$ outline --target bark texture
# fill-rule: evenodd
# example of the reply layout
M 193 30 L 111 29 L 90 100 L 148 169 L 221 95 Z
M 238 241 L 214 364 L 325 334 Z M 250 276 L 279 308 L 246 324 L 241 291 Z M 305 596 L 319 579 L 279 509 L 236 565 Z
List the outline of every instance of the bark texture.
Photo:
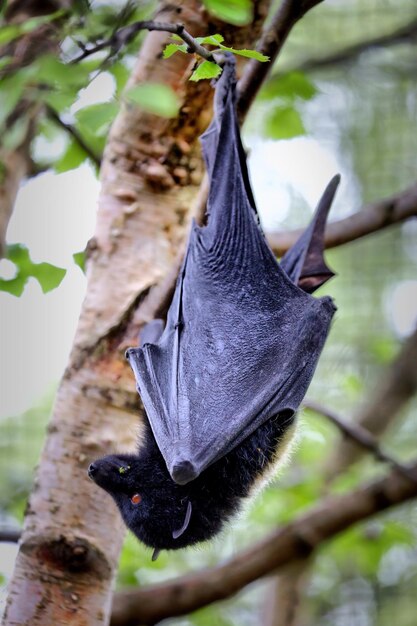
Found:
M 138 306 L 145 303 L 149 289 L 169 273 L 188 224 L 191 204 L 202 175 L 201 157 L 195 141 L 211 118 L 212 89 L 207 81 L 195 84 L 187 81 L 193 62 L 187 55 L 178 54 L 165 62 L 160 57 L 169 35 L 155 31 L 146 37 L 130 80 L 130 86 L 144 80 L 170 84 L 183 102 L 179 117 L 172 121 L 145 114 L 134 106 L 124 106 L 113 125 L 105 152 L 101 173 L 102 186 L 95 235 L 89 245 L 88 287 L 68 367 L 60 386 L 27 513 L 4 621 L 5 625 L 102 625 L 109 621 L 113 578 L 124 533 L 119 515 L 109 498 L 88 480 L 86 470 L 92 459 L 112 451 L 129 451 L 136 446 L 139 400 L 125 403 L 134 390 L 133 378 L 124 361 L 124 347 L 136 344 L 136 334 L 143 316 L 135 316 Z M 218 31 L 219 25 L 209 19 L 201 5 L 194 0 L 185 0 L 159 9 L 158 18 L 169 21 L 182 21 L 193 35 L 204 35 Z M 255 2 L 254 23 L 242 29 L 220 27 L 227 41 L 236 46 L 253 46 L 268 8 L 268 1 Z

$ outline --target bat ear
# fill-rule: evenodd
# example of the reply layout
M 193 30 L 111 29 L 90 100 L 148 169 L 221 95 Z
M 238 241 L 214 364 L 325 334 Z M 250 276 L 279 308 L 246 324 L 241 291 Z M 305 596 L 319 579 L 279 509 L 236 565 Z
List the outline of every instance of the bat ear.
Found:
M 324 235 L 327 218 L 340 181 L 340 174 L 334 176 L 326 188 L 319 202 L 311 223 L 301 236 L 282 258 L 280 264 L 291 280 L 306 292 L 312 293 L 328 280 L 335 275 L 326 264 L 324 260 Z
M 190 501 L 188 501 L 186 514 L 184 522 L 181 528 L 172 532 L 172 536 L 174 540 L 178 538 L 187 530 L 190 520 L 192 512 L 192 506 Z

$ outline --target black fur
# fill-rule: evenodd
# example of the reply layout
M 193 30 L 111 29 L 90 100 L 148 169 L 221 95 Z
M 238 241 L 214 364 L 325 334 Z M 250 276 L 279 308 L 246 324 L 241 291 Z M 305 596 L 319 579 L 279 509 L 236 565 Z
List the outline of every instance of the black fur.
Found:
M 279 415 L 264 424 L 232 451 L 213 464 L 194 480 L 184 485 L 176 484 L 171 478 L 148 423 L 144 441 L 141 445 L 137 455 L 111 455 L 98 460 L 91 464 L 89 474 L 93 480 L 113 497 L 127 526 L 144 544 L 158 550 L 181 548 L 210 539 L 222 529 L 224 522 L 239 510 L 242 500 L 248 496 L 254 483 L 277 458 L 277 451 L 287 428 L 294 422 L 294 415 Z M 172 534 L 183 526 L 189 501 L 193 507 L 188 529 L 175 540 Z M 140 504 L 132 504 L 131 497 L 138 493 L 141 497 Z

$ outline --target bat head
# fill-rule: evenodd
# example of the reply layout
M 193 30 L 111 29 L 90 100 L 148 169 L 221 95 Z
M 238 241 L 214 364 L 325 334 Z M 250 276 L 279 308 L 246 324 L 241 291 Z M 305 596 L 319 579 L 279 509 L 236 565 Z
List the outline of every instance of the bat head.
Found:
M 195 497 L 195 487 L 177 485 L 169 475 L 162 457 L 156 447 L 148 444 L 139 455 L 110 455 L 94 461 L 89 467 L 88 476 L 114 499 L 126 525 L 144 544 L 157 550 L 182 548 L 210 538 L 220 530 L 221 520 L 216 511 L 207 515 L 206 504 Z

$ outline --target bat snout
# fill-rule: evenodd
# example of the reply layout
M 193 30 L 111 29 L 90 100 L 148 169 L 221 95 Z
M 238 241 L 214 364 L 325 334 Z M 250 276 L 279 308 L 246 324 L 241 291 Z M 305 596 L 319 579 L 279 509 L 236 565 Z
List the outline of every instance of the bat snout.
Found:
M 192 481 L 198 476 L 198 472 L 196 468 L 190 461 L 186 460 L 180 460 L 182 461 L 175 462 L 170 472 L 171 476 L 176 483 L 180 485 L 184 485 Z
M 94 462 L 90 464 L 88 468 L 88 476 L 92 479 L 94 479 L 94 475 L 97 473 L 98 469 L 97 464 L 95 464 Z

